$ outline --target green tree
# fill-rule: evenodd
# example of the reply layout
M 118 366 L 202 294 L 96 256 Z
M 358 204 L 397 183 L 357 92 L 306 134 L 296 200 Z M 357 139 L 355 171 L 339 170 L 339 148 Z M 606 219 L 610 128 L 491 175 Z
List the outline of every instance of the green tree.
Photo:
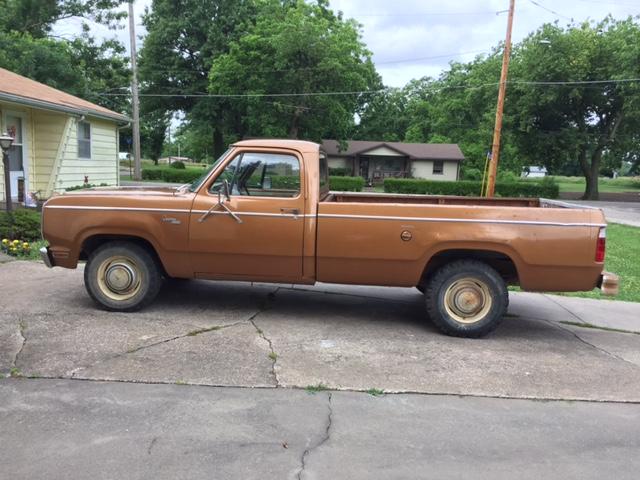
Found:
M 632 18 L 618 21 L 609 17 L 598 23 L 585 23 L 562 28 L 557 25 L 545 25 L 522 42 L 514 60 L 513 76 L 520 81 L 551 82 L 585 82 L 580 84 L 554 85 L 514 85 L 512 98 L 519 121 L 518 141 L 523 151 L 542 159 L 547 166 L 554 169 L 572 162 L 577 164 L 586 180 L 584 199 L 598 199 L 598 180 L 603 160 L 608 157 L 608 169 L 619 168 L 623 158 L 640 147 L 637 133 L 640 126 L 640 84 L 636 82 L 609 82 L 601 80 L 622 80 L 640 78 L 640 27 Z
M 222 100 L 206 97 L 209 82 L 208 77 L 214 59 L 228 51 L 230 42 L 240 37 L 255 18 L 255 0 L 154 0 L 143 17 L 143 23 L 148 32 L 140 54 L 141 94 L 161 96 L 142 96 L 141 111 L 165 118 L 178 111 L 184 112 L 189 122 L 194 125 L 211 126 L 209 142 L 216 155 L 224 151 L 227 126 L 221 119 L 233 105 Z
M 103 22 L 112 25 L 122 14 L 111 10 L 121 2 L 101 0 L 82 1 L 76 0 L 62 1 L 0 0 L 0 11 L 4 12 L 0 20 L 0 67 L 7 69 L 114 110 L 124 112 L 128 109 L 128 100 L 121 96 L 106 96 L 102 93 L 121 92 L 129 83 L 129 66 L 124 47 L 117 40 L 108 40 L 98 43 L 91 37 L 89 27 L 85 24 L 80 35 L 72 40 L 63 40 L 50 37 L 49 33 L 54 23 L 64 18 L 79 17 Z
M 355 130 L 354 139 L 367 140 L 403 141 L 409 125 L 409 118 L 407 112 L 408 95 L 405 89 L 393 88 L 389 88 L 379 93 L 369 95 L 366 102 L 363 107 L 360 116 L 360 122 Z
M 212 94 L 227 95 L 243 94 L 250 96 L 233 98 L 233 114 L 226 119 L 236 135 L 302 138 L 319 141 L 322 137 L 346 138 L 354 129 L 354 114 L 358 113 L 366 100 L 365 96 L 351 93 L 323 95 L 306 95 L 327 92 L 354 92 L 367 91 L 381 83 L 371 60 L 371 55 L 363 43 L 356 23 L 333 13 L 324 0 L 312 4 L 298 0 L 289 2 L 261 1 L 259 13 L 255 22 L 242 37 L 231 43 L 229 53 L 217 57 L 211 66 L 209 90 Z

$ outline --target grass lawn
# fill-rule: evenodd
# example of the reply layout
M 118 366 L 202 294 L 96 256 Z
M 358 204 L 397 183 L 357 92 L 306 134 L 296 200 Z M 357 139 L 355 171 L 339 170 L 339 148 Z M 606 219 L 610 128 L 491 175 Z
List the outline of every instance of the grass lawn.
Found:
M 567 293 L 563 295 L 592 298 L 620 300 L 636 302 L 640 302 L 640 228 L 617 224 L 609 224 L 607 228 L 607 244 L 605 264 L 606 270 L 616 274 L 620 277 L 620 294 L 615 297 L 609 297 L 602 295 L 598 289 L 589 292 Z
M 599 180 L 599 191 L 605 193 L 640 192 L 640 182 L 639 182 L 627 177 L 623 177 L 615 179 L 601 177 Z M 585 181 L 584 177 L 574 177 L 552 176 L 560 188 L 560 192 L 579 192 L 581 193 L 585 191 Z M 528 181 L 534 181 L 532 179 Z

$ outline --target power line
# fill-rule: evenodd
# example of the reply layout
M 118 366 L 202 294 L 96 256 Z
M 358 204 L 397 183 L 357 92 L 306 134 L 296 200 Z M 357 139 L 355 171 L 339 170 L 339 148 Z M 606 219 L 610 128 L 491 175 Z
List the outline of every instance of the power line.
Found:
M 382 93 L 391 89 L 391 87 L 386 87 L 381 89 L 371 90 L 349 91 L 317 92 L 266 93 L 224 94 L 216 94 L 200 93 L 190 94 L 168 93 L 164 94 L 160 93 L 152 93 L 140 94 L 141 97 L 164 97 L 187 98 L 251 98 L 274 97 L 306 97 L 329 96 L 352 95 L 361 95 Z M 640 78 L 630 78 L 626 79 L 587 80 L 575 81 L 537 81 L 511 80 L 506 83 L 510 84 L 540 86 L 559 86 L 620 84 L 640 82 Z M 434 85 L 426 89 L 436 91 L 450 89 L 465 89 L 470 90 L 493 86 L 498 86 L 500 82 L 493 82 L 473 86 L 465 85 L 444 86 Z M 106 97 L 113 96 L 130 96 L 130 93 L 112 93 L 104 92 L 95 94 Z
M 529 0 L 529 2 L 538 7 L 552 14 L 566 19 L 570 21 L 573 21 L 573 19 L 565 15 L 559 13 L 542 5 L 534 0 Z

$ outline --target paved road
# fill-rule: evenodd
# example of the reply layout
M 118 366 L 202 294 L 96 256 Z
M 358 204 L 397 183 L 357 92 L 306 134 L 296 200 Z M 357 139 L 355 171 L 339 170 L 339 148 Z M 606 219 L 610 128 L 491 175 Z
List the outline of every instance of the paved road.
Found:
M 578 323 L 639 331 L 640 304 L 577 299 L 549 295 L 513 294 L 507 319 L 496 332 L 482 341 L 443 337 L 425 319 L 422 297 L 416 290 L 322 285 L 313 287 L 192 281 L 166 284 L 156 304 L 137 314 L 115 314 L 96 310 L 84 291 L 81 270 L 46 269 L 41 263 L 13 261 L 0 266 L 0 373 L 24 376 L 0 381 L 0 461 L 7 478 L 68 478 L 70 470 L 79 478 L 254 478 L 296 478 L 305 459 L 302 478 L 427 477 L 460 477 L 465 471 L 484 478 L 523 476 L 632 478 L 639 470 L 637 426 L 640 422 L 640 335 L 574 326 Z M 311 396 L 303 389 L 321 384 L 331 389 Z M 373 389 L 389 392 L 378 398 L 362 392 Z
M 573 200 L 569 202 L 578 205 L 585 205 L 600 208 L 604 211 L 607 222 L 619 223 L 633 226 L 640 227 L 640 195 L 638 198 L 639 202 L 621 202 L 599 201 L 583 201 Z
M 640 466 L 639 405 L 557 402 L 398 394 L 378 397 L 355 392 L 320 392 L 313 395 L 301 390 L 217 388 L 174 385 L 152 385 L 64 380 L 11 380 L 0 382 L 0 462 L 3 478 L 12 479 L 201 479 L 362 479 L 453 478 L 510 479 L 636 479 Z

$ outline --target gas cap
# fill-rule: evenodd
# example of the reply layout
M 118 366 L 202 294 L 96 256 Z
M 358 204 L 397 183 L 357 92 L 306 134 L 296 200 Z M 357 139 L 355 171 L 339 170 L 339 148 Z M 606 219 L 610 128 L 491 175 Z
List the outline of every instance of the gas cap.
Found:
M 405 230 L 401 232 L 400 238 L 404 241 L 410 241 L 412 238 L 412 234 L 410 231 L 406 230 Z

